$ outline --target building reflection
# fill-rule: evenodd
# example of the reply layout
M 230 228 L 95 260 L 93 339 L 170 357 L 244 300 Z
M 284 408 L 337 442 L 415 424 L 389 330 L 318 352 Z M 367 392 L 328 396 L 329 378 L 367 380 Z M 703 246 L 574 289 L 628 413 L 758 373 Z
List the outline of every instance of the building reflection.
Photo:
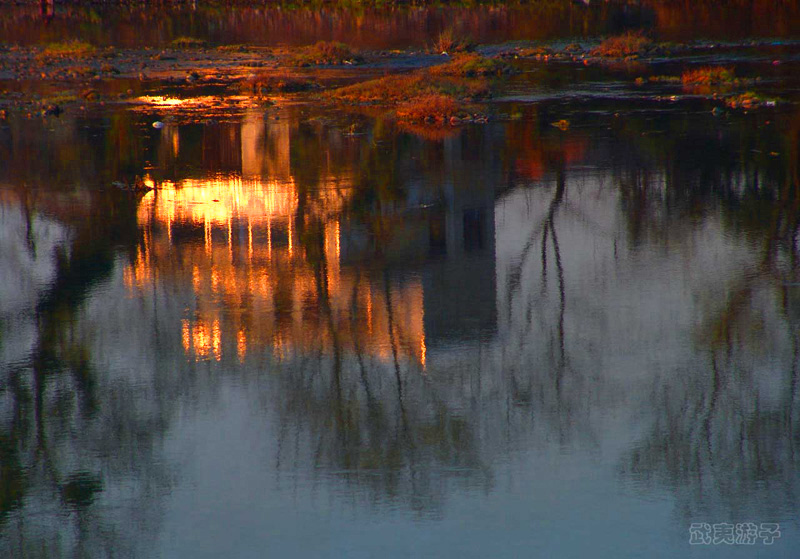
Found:
M 387 361 L 396 358 L 425 370 L 428 336 L 441 340 L 493 330 L 495 321 L 493 183 L 492 170 L 472 155 L 476 150 L 460 141 L 447 142 L 432 155 L 447 161 L 444 176 L 432 184 L 424 181 L 406 185 L 401 199 L 371 201 L 383 205 L 376 219 L 362 219 L 357 209 L 364 191 L 356 167 L 317 166 L 297 157 L 306 148 L 298 143 L 316 139 L 295 122 L 265 123 L 259 114 L 250 116 L 237 132 L 220 130 L 221 134 L 204 134 L 195 147 L 208 167 L 221 171 L 210 178 L 167 180 L 147 175 L 144 182 L 155 188 L 142 199 L 137 216 L 144 235 L 135 257 L 124 269 L 124 282 L 131 295 L 149 289 L 162 280 L 192 285 L 195 307 L 186 310 L 181 325 L 184 349 L 189 360 L 246 360 L 250 351 L 268 349 L 277 357 L 289 351 L 364 352 Z M 180 151 L 194 142 L 182 140 L 180 127 L 165 128 L 159 156 L 173 161 L 188 157 Z M 324 158 L 337 159 L 336 144 L 329 142 Z M 352 146 L 339 145 L 344 158 L 352 157 Z M 215 154 L 218 160 L 210 161 L 206 154 Z M 476 292 L 482 297 L 469 303 Z

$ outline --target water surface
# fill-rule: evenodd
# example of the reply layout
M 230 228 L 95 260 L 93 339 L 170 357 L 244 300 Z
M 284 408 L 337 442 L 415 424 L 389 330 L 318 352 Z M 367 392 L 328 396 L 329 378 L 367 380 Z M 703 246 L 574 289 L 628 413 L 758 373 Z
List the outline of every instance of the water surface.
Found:
M 176 117 L 158 131 L 150 123 L 165 116 L 164 107 L 117 106 L 45 120 L 14 113 L 0 124 L 0 548 L 5 557 L 129 557 L 522 557 L 792 557 L 798 544 L 798 358 L 800 350 L 800 269 L 797 254 L 800 125 L 796 56 L 787 50 L 779 67 L 764 53 L 750 62 L 786 100 L 763 110 L 711 112 L 713 101 L 680 90 L 636 88 L 627 73 L 534 64 L 504 86 L 489 123 L 424 134 L 359 114 L 331 113 L 296 99 L 270 108 L 233 111 L 224 118 Z M 782 536 L 772 545 L 689 545 L 691 523 L 779 523 Z M 156 189 L 136 195 L 112 185 L 139 181 Z M 551 125 L 564 117 L 571 123 L 565 131 Z

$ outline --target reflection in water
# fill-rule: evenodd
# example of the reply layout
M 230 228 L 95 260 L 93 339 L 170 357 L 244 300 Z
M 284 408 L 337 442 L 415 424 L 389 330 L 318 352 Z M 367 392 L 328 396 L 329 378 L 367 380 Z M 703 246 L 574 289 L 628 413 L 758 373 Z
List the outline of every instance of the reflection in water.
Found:
M 332 336 L 347 349 L 353 349 L 354 336 L 368 336 L 370 348 L 388 358 L 392 350 L 389 338 L 399 337 L 399 350 L 423 366 L 425 341 L 422 320 L 422 290 L 419 282 L 409 281 L 393 289 L 387 301 L 382 286 L 360 280 L 358 271 L 341 270 L 341 223 L 334 218 L 322 224 L 319 262 L 308 260 L 310 249 L 294 225 L 298 201 L 295 185 L 230 178 L 207 181 L 186 180 L 179 185 L 162 183 L 141 202 L 138 219 L 145 229 L 143 246 L 138 249 L 136 260 L 124 270 L 126 286 L 142 291 L 155 279 L 192 283 L 198 304 L 193 316 L 183 320 L 184 348 L 199 358 L 221 358 L 221 335 L 243 360 L 248 345 L 270 346 L 278 355 L 286 350 L 286 343 L 308 350 L 321 343 L 326 352 L 331 350 Z M 341 204 L 343 191 L 326 190 L 319 202 L 330 212 Z M 319 312 L 324 305 L 330 306 L 335 333 L 329 332 Z M 402 319 L 401 326 L 389 323 L 390 304 Z M 349 320 L 359 325 L 360 333 L 351 332 Z M 236 301 L 241 301 L 237 311 L 225 309 Z M 325 276 L 319 278 L 323 265 Z
M 723 296 L 704 294 L 698 302 L 703 312 L 693 334 L 698 355 L 693 370 L 676 369 L 676 377 L 660 386 L 654 397 L 654 419 L 651 428 L 622 461 L 622 473 L 642 482 L 644 488 L 662 483 L 675 493 L 683 516 L 696 518 L 726 509 L 739 520 L 749 516 L 793 518 L 798 506 L 798 389 L 798 362 L 800 346 L 796 308 L 797 250 L 796 240 L 800 221 L 797 202 L 800 191 L 800 113 L 795 112 L 788 124 L 781 148 L 786 157 L 784 166 L 760 165 L 756 161 L 742 162 L 748 178 L 741 176 L 713 185 L 735 201 L 722 215 L 748 246 L 747 254 L 730 254 L 741 259 L 725 279 Z M 678 195 L 678 204 L 685 204 L 698 194 L 685 190 Z
M 357 170 L 333 175 L 328 164 L 353 148 L 332 140 L 314 160 L 304 158 L 293 168 L 291 151 L 306 153 L 331 131 L 268 123 L 257 117 L 243 123 L 241 136 L 229 136 L 240 147 L 243 168 L 262 172 L 203 180 L 163 181 L 140 202 L 138 217 L 144 237 L 134 261 L 123 271 L 126 286 L 134 297 L 149 297 L 148 290 L 167 282 L 192 286 L 193 298 L 180 322 L 183 348 L 190 360 L 236 361 L 248 365 L 266 360 L 280 375 L 280 402 L 276 402 L 280 425 L 278 469 L 292 471 L 304 462 L 339 471 L 348 479 L 372 489 L 377 500 L 388 490 L 419 510 L 437 510 L 444 495 L 432 485 L 440 467 L 464 469 L 454 477 L 487 477 L 474 452 L 470 425 L 453 414 L 426 377 L 427 329 L 437 336 L 466 332 L 477 313 L 459 305 L 464 299 L 446 291 L 462 279 L 468 263 L 492 258 L 490 214 L 493 197 L 491 190 L 479 200 L 471 199 L 469 186 L 427 184 L 413 195 L 423 199 L 404 202 L 392 188 L 375 194 L 371 182 L 379 177 L 368 164 L 369 176 L 360 176 Z M 356 153 L 368 163 L 385 139 L 376 136 L 374 144 Z M 479 272 L 477 281 L 494 280 Z M 293 445 L 283 443 L 287 436 L 297 439 Z
M 798 427 L 797 257 L 800 114 L 787 112 L 779 127 L 757 127 L 745 116 L 734 116 L 722 129 L 696 115 L 588 116 L 565 132 L 546 124 L 545 107 L 527 107 L 520 120 L 469 128 L 443 141 L 425 141 L 378 121 L 352 137 L 327 121 L 291 115 L 276 122 L 250 112 L 241 123 L 167 126 L 158 134 L 126 112 L 98 131 L 108 149 L 99 157 L 82 126 L 68 120 L 51 135 L 12 122 L 3 132 L 7 168 L 0 171 L 0 252 L 5 276 L 1 302 L 0 550 L 31 555 L 145 553 L 141 534 L 163 531 L 166 542 L 201 509 L 213 516 L 249 493 L 266 494 L 281 510 L 251 505 L 275 524 L 321 492 L 330 495 L 332 515 L 346 509 L 358 522 L 389 520 L 412 532 L 445 525 L 469 539 L 450 519 L 496 502 L 531 522 L 564 521 L 554 537 L 563 543 L 577 506 L 591 529 L 605 526 L 606 507 L 634 517 L 648 501 L 666 502 L 677 520 L 659 529 L 667 557 L 682 553 L 689 521 L 796 522 Z M 156 188 L 140 198 L 95 185 L 136 174 Z M 56 158 L 44 172 L 29 162 L 30 151 L 58 153 L 62 148 L 85 161 L 79 168 Z M 241 471 L 254 471 L 242 493 L 215 495 L 209 485 L 232 487 Z M 509 542 L 531 528 L 510 520 L 496 530 Z M 229 428 L 240 410 L 252 410 L 245 427 Z M 245 539 L 259 545 L 273 540 L 254 528 Z M 626 534 L 608 536 L 616 548 L 628 542 Z M 225 437 L 211 434 L 217 422 Z M 568 550 L 586 551 L 577 541 Z
M 6 234 L 3 244 L 4 268 L 7 272 L 2 311 L 2 365 L 0 459 L 2 470 L 0 485 L 0 522 L 2 526 L 4 555 L 40 557 L 66 556 L 69 550 L 77 556 L 98 556 L 115 550 L 124 553 L 140 549 L 137 530 L 150 530 L 158 520 L 157 514 L 139 515 L 137 510 L 159 511 L 152 490 L 164 491 L 169 485 L 169 474 L 156 454 L 167 423 L 165 409 L 146 395 L 156 387 L 135 387 L 131 378 L 106 374 L 102 355 L 87 336 L 81 319 L 95 289 L 113 274 L 116 248 L 135 242 L 134 201 L 114 193 L 92 194 L 62 207 L 64 220 L 75 225 L 70 232 L 44 212 L 57 212 L 57 200 L 31 209 L 27 191 L 18 208 L 13 196 L 3 196 L 2 222 Z M 28 242 L 17 247 L 14 231 L 23 231 Z M 106 220 L 107 215 L 117 215 L 117 220 Z M 128 532 L 131 520 L 137 531 Z M 24 285 L 33 278 L 34 286 Z

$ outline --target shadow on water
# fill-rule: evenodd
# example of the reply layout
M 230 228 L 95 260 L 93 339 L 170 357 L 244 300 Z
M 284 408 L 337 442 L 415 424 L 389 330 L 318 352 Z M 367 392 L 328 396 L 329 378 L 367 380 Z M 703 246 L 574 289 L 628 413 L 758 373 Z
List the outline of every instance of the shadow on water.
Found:
M 389 121 L 363 121 L 358 129 L 304 114 L 298 106 L 278 122 L 252 110 L 239 122 L 166 126 L 156 134 L 135 112 L 64 120 L 49 132 L 19 118 L 0 130 L 3 258 L 21 271 L 0 306 L 2 373 L 0 380 L 0 529 L 2 549 L 34 555 L 137 553 L 143 533 L 158 533 L 172 486 L 183 481 L 180 461 L 165 448 L 181 419 L 216 408 L 226 387 L 245 386 L 269 432 L 273 460 L 264 474 L 301 491 L 304 477 L 334 488 L 349 506 L 388 515 L 398 505 L 421 518 L 442 519 L 454 494 L 498 492 L 496 477 L 519 452 L 551 454 L 610 448 L 610 440 L 628 442 L 619 454 L 609 450 L 616 483 L 648 494 L 669 495 L 681 520 L 712 513 L 715 519 L 794 517 L 797 499 L 797 253 L 800 113 L 791 112 L 768 128 L 747 115 L 735 115 L 721 127 L 692 115 L 589 116 L 566 131 L 551 126 L 546 106 L 527 106 L 519 120 L 465 128 L 456 136 L 433 142 L 396 130 Z M 156 189 L 137 196 L 110 186 L 112 180 L 133 183 L 137 177 Z

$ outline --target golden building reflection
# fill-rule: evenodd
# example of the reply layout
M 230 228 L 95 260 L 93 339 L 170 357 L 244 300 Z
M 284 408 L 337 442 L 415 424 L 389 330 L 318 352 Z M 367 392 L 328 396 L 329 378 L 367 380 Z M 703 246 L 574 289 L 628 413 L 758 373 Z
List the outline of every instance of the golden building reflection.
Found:
M 192 287 L 195 307 L 186 311 L 181 323 L 183 346 L 189 360 L 246 359 L 248 355 L 266 349 L 279 359 L 295 352 L 311 352 L 365 354 L 387 360 L 403 359 L 424 368 L 426 356 L 422 281 L 414 278 L 391 284 L 356 266 L 342 266 L 341 212 L 350 191 L 333 178 L 325 179 L 302 218 L 321 225 L 318 243 L 307 241 L 308 231 L 296 231 L 299 200 L 297 186 L 289 174 L 283 178 L 264 179 L 244 176 L 221 176 L 205 180 L 189 179 L 156 183 L 148 176 L 144 181 L 156 188 L 143 197 L 137 217 L 144 234 L 135 258 L 123 271 L 125 286 L 132 296 L 165 281 Z

